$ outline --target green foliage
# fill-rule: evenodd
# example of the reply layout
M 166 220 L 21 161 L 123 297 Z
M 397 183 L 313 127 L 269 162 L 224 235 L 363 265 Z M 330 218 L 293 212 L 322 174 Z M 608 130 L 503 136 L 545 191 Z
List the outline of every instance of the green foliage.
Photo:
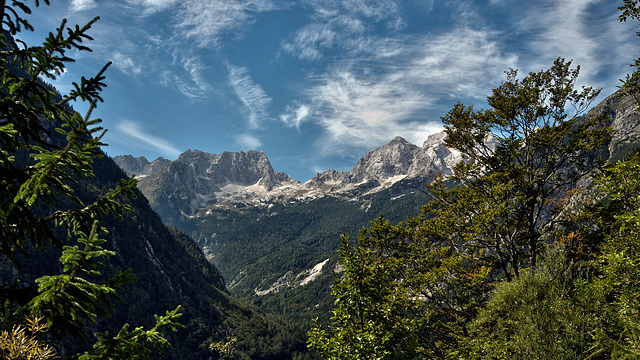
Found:
M 421 219 L 409 219 L 406 224 L 392 225 L 381 217 L 372 222 L 369 228 L 363 229 L 359 236 L 360 247 L 355 248 L 349 245 L 347 237 L 343 236 L 339 252 L 345 273 L 337 280 L 333 291 L 336 301 L 331 328 L 325 329 L 317 323 L 311 331 L 309 343 L 325 358 L 334 359 L 362 358 L 367 359 L 426 358 L 442 358 L 451 347 L 467 332 L 466 324 L 475 313 L 478 303 L 477 295 L 481 295 L 487 284 L 488 269 L 472 258 L 467 257 L 450 247 L 433 246 L 432 237 L 424 235 L 430 230 L 421 225 Z
M 476 111 L 459 103 L 443 118 L 447 134 L 446 144 L 462 152 L 466 160 L 455 167 L 453 179 L 460 184 L 450 190 L 441 187 L 433 189 L 432 193 L 442 208 L 456 201 L 460 203 L 452 216 L 456 216 L 458 231 L 468 247 L 482 248 L 496 258 L 496 264 L 508 279 L 518 276 L 522 267 L 535 267 L 545 235 L 565 205 L 561 200 L 570 188 L 602 164 L 597 151 L 610 140 L 611 136 L 604 117 L 579 117 L 590 105 L 600 91 L 587 87 L 580 91 L 573 89 L 580 69 L 571 69 L 571 63 L 558 58 L 549 70 L 529 74 L 521 80 L 517 79 L 517 70 L 507 71 L 507 81 L 493 91 L 488 98 L 489 110 Z M 495 149 L 490 146 L 492 138 L 496 141 Z
M 225 326 L 223 330 L 224 334 L 224 338 L 217 342 L 210 344 L 209 348 L 218 352 L 218 353 L 222 359 L 233 359 L 235 350 L 236 350 L 238 337 L 237 339 L 236 333 L 227 326 Z
M 116 336 L 111 339 L 108 332 L 97 334 L 97 342 L 93 345 L 92 349 L 79 356 L 78 360 L 126 359 L 136 359 L 140 358 L 149 359 L 151 354 L 150 346 L 160 350 L 170 349 L 171 345 L 165 338 L 163 331 L 168 330 L 176 332 L 178 328 L 184 326 L 177 322 L 177 318 L 181 316 L 179 312 L 180 306 L 172 311 L 167 311 L 164 317 L 155 315 L 156 325 L 152 328 L 146 331 L 142 327 L 138 327 L 130 332 L 128 323 L 124 325 Z
M 135 180 L 123 180 L 97 200 L 86 203 L 77 191 L 79 182 L 94 175 L 94 160 L 103 156 L 99 148 L 105 131 L 99 126 L 100 120 L 90 118 L 97 103 L 102 101 L 100 91 L 106 86 L 103 82 L 108 63 L 93 78 L 81 80 L 68 95 L 61 97 L 42 82 L 43 78 L 56 79 L 73 59 L 67 55 L 67 51 L 90 51 L 82 42 L 93 39 L 87 33 L 98 17 L 84 25 L 68 28 L 64 19 L 55 33 L 49 33 L 42 46 L 27 46 L 23 41 L 13 39 L 24 29 L 34 30 L 20 12 L 30 14 L 31 10 L 25 1 L 13 1 L 8 6 L 3 0 L 0 4 L 0 17 L 3 32 L 0 36 L 0 69 L 2 80 L 0 87 L 0 175 L 0 258 L 8 258 L 19 270 L 30 253 L 63 245 L 57 236 L 60 229 L 66 229 L 69 244 L 75 240 L 79 245 L 64 245 L 60 259 L 62 274 L 43 276 L 37 279 L 38 289 L 3 284 L 1 304 L 3 316 L 0 324 L 3 334 L 12 334 L 3 340 L 3 351 L 14 355 L 21 346 L 26 353 L 17 356 L 51 356 L 52 348 L 40 345 L 35 338 L 36 334 L 45 332 L 58 338 L 70 334 L 82 337 L 89 335 L 89 325 L 95 325 L 97 319 L 112 314 L 114 300 L 120 299 L 116 293 L 122 285 L 135 279 L 130 269 L 105 279 L 100 270 L 115 253 L 101 247 L 106 242 L 98 236 L 104 229 L 99 226 L 98 219 L 108 214 L 121 218 L 121 212 L 132 209 L 118 200 L 123 196 L 130 200 L 134 198 Z M 108 340 L 108 334 L 99 334 L 94 350 L 79 357 L 85 359 L 99 359 L 148 357 L 150 344 L 159 349 L 169 347 L 161 329 L 177 330 L 178 308 L 164 317 L 156 317 L 156 326 L 146 331 L 140 328 L 130 331 L 124 326 L 116 338 Z M 91 105 L 84 117 L 71 109 L 69 102 L 86 101 Z M 41 326 L 31 318 L 46 320 L 46 326 Z M 32 335 L 25 335 L 24 329 L 30 329 Z
M 575 268 L 567 261 L 565 252 L 559 249 L 548 251 L 538 268 L 525 271 L 517 279 L 497 285 L 496 290 L 470 326 L 471 336 L 452 354 L 451 358 L 484 359 L 571 359 L 586 358 L 592 339 L 590 332 L 596 325 L 596 317 L 591 310 L 594 303 L 587 303 L 595 297 L 586 286 L 584 281 L 575 278 Z
M 418 190 L 422 188 L 422 179 L 397 182 L 393 187 L 371 196 L 364 197 L 357 201 L 349 201 L 328 197 L 289 206 L 275 204 L 266 215 L 264 209 L 246 209 L 241 211 L 215 210 L 189 220 L 183 217 L 183 223 L 174 225 L 184 229 L 192 229 L 191 234 L 204 249 L 206 254 L 213 255 L 210 260 L 224 276 L 230 293 L 259 307 L 264 311 L 275 314 L 308 327 L 315 317 L 323 324 L 328 323 L 333 302 L 331 291 L 333 279 L 329 271 L 337 265 L 338 238 L 343 232 L 355 237 L 360 229 L 382 213 L 391 221 L 399 222 L 414 212 L 429 198 Z M 255 290 L 266 290 L 287 272 L 296 275 L 327 259 L 322 275 L 303 286 L 282 287 L 278 292 L 256 297 Z
M 416 358 L 542 358 L 549 359 L 586 357 L 590 350 L 593 329 L 600 323 L 586 309 L 599 303 L 599 294 L 576 275 L 577 269 L 564 259 L 564 252 L 551 252 L 543 263 L 539 260 L 548 244 L 558 241 L 561 235 L 552 225 L 566 218 L 568 199 L 577 183 L 602 166 L 600 150 L 612 137 L 604 116 L 581 117 L 600 91 L 590 88 L 574 89 L 579 70 L 571 68 L 571 63 L 558 58 L 549 70 L 531 73 L 519 81 L 516 70 L 507 71 L 507 80 L 487 98 L 491 109 L 478 111 L 458 103 L 443 119 L 447 133 L 447 145 L 460 151 L 466 159 L 454 168 L 454 175 L 447 179 L 440 178 L 426 187 L 433 200 L 423 207 L 421 215 L 394 226 L 380 218 L 360 233 L 358 248 L 351 247 L 344 236 L 339 253 L 345 272 L 336 281 L 333 292 L 336 302 L 329 329 L 316 324 L 310 333 L 309 345 L 328 359 L 366 358 L 371 359 Z M 504 282 L 492 293 L 493 284 Z
M 640 69 L 640 58 L 637 58 L 630 66 L 636 69 L 632 73 L 627 75 L 623 81 L 622 79 L 621 94 L 623 96 L 630 96 L 634 98 L 636 103 L 640 105 L 640 72 L 637 70 Z M 637 0 L 623 0 L 624 5 L 618 8 L 621 12 L 619 19 L 620 22 L 626 22 L 629 18 L 640 22 L 640 2 Z M 640 36 L 640 32 L 636 32 L 637 36 Z
M 335 284 L 336 304 L 329 329 L 316 325 L 310 333 L 310 345 L 329 358 L 569 359 L 635 359 L 640 357 L 640 196 L 640 152 L 601 169 L 600 149 L 612 138 L 604 116 L 580 116 L 599 92 L 590 88 L 573 89 L 579 70 L 570 68 L 570 63 L 559 58 L 549 70 L 533 73 L 518 81 L 515 70 L 507 71 L 507 79 L 488 99 L 491 109 L 478 111 L 458 103 L 444 118 L 448 145 L 462 152 L 466 161 L 456 165 L 452 179 L 439 179 L 427 187 L 434 200 L 423 207 L 423 214 L 395 227 L 379 219 L 362 232 L 356 249 L 343 238 L 340 256 L 346 272 Z M 640 1 L 624 0 L 619 21 L 640 20 Z M 638 69 L 623 82 L 620 96 L 633 96 L 639 104 Z M 575 188 L 579 179 L 593 182 L 590 189 Z
M 602 324 L 595 332 L 598 341 L 594 349 L 595 354 L 606 353 L 617 359 L 632 359 L 640 357 L 640 308 L 637 301 L 640 296 L 640 286 L 638 282 L 640 272 L 640 154 L 635 154 L 627 159 L 613 164 L 598 180 L 601 192 L 605 195 L 605 211 L 615 209 L 615 222 L 608 227 L 602 254 L 599 259 L 599 269 L 603 275 L 593 284 L 594 290 L 603 295 L 597 310 L 602 316 Z
M 88 236 L 80 232 L 78 242 L 84 245 L 84 249 L 76 246 L 64 246 L 60 261 L 63 266 L 63 274 L 41 277 L 36 280 L 39 294 L 26 305 L 27 309 L 47 319 L 52 325 L 52 332 L 66 332 L 81 336 L 88 320 L 93 326 L 98 315 L 107 315 L 113 307 L 110 298 L 121 300 L 115 291 L 121 290 L 121 284 L 137 280 L 130 270 L 120 273 L 103 283 L 92 283 L 88 278 L 102 275 L 98 269 L 104 267 L 103 259 L 116 254 L 112 251 L 108 251 L 99 246 L 105 241 L 98 238 L 98 223 L 94 222 L 91 232 Z

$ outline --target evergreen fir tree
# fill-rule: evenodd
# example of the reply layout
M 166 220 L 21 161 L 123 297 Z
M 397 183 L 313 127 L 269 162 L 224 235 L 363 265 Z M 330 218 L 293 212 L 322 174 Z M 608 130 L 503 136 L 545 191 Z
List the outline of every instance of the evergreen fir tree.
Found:
M 93 78 L 82 77 L 68 94 L 61 96 L 45 83 L 45 79 L 56 79 L 73 59 L 68 56 L 69 51 L 91 51 L 84 43 L 93 39 L 87 34 L 98 17 L 83 26 L 68 27 L 63 19 L 59 28 L 49 34 L 41 46 L 31 46 L 18 39 L 21 32 L 34 30 L 26 17 L 34 6 L 17 0 L 9 4 L 0 0 L 0 69 L 2 80 L 0 89 L 0 260 L 8 259 L 17 270 L 30 263 L 29 253 L 55 248 L 62 248 L 61 264 L 62 272 L 36 279 L 37 287 L 12 283 L 0 284 L 0 334 L 3 340 L 0 354 L 1 358 L 48 358 L 53 348 L 43 343 L 43 339 L 58 339 L 70 335 L 91 339 L 89 328 L 102 316 L 109 315 L 122 285 L 136 279 L 130 271 L 124 271 L 106 279 L 101 273 L 106 261 L 114 254 L 100 246 L 105 242 L 100 237 L 106 230 L 99 225 L 99 219 L 106 214 L 119 215 L 130 208 L 117 199 L 134 197 L 135 180 L 123 180 L 96 202 L 86 203 L 74 192 L 74 185 L 85 178 L 93 176 L 93 158 L 104 156 L 100 149 L 105 131 L 100 125 L 100 119 L 92 119 L 92 111 L 102 99 L 99 92 L 105 87 L 104 74 L 110 64 L 105 65 Z M 117 359 L 148 358 L 153 348 L 162 349 L 170 347 L 163 335 L 164 330 L 176 330 L 178 326 L 179 307 L 163 316 L 156 318 L 156 325 L 148 331 L 138 327 L 132 330 L 125 324 L 117 335 L 98 334 L 96 344 L 78 358 L 85 359 Z M 72 109 L 71 104 L 78 101 L 87 102 L 90 108 L 83 116 Z M 67 240 L 60 240 L 60 228 L 67 232 Z M 35 8 L 42 2 L 35 0 Z

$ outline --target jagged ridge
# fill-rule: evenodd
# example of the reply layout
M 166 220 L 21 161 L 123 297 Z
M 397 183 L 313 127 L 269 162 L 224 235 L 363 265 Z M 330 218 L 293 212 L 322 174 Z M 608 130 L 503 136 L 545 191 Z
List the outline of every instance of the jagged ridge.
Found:
M 378 192 L 405 178 L 434 177 L 440 173 L 449 175 L 454 164 L 462 159 L 459 153 L 446 147 L 443 142 L 445 136 L 442 132 L 429 136 L 422 147 L 410 143 L 401 137 L 397 137 L 387 144 L 369 152 L 349 171 L 328 170 L 317 174 L 310 180 L 302 184 L 283 173 L 275 172 L 265 154 L 261 151 L 235 152 L 224 152 L 220 154 L 212 154 L 196 150 L 189 150 L 179 156 L 177 160 L 170 162 L 160 158 L 149 164 L 145 157 L 134 158 L 129 155 L 113 158 L 127 173 L 140 175 L 139 187 L 155 208 L 165 219 L 175 217 L 176 211 L 185 216 L 196 216 L 213 208 L 228 208 L 265 207 L 275 203 L 284 203 L 292 201 L 306 201 L 328 196 L 343 198 L 353 198 Z

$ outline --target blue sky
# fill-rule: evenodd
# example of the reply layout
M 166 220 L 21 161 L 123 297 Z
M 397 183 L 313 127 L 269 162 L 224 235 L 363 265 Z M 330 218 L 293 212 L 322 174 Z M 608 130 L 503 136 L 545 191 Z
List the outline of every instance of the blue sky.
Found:
M 111 156 L 126 154 L 147 157 L 150 161 L 161 156 L 172 160 L 189 148 L 215 153 L 255 149 L 265 151 L 276 171 L 283 171 L 302 182 L 327 169 L 349 170 L 363 154 L 399 135 L 420 146 L 429 134 L 442 130 L 441 118 L 458 101 L 484 108 L 488 94 L 505 79 L 504 71 L 516 67 L 523 74 L 548 68 L 556 57 L 564 57 L 581 66 L 579 84 L 604 88 L 601 99 L 613 92 L 630 67 L 626 65 L 639 55 L 635 24 L 617 22 L 619 0 L 447 0 L 73 0 L 53 2 L 52 6 L 35 9 L 31 20 L 37 32 L 24 37 L 29 41 L 40 40 L 43 33 L 55 30 L 63 16 L 72 24 L 83 23 L 97 15 L 102 19 L 91 29 L 93 53 L 83 53 L 54 84 L 64 93 L 81 76 L 93 76 L 108 60 L 114 63 L 107 73 L 107 88 L 95 114 L 108 130 L 106 152 Z

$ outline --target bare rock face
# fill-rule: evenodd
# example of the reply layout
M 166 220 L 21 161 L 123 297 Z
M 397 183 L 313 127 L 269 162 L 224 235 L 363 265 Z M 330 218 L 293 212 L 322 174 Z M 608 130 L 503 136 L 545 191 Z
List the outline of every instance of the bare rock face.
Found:
M 187 150 L 175 161 L 187 165 L 190 175 L 197 178 L 200 182 L 206 183 L 208 187 L 223 187 L 229 184 L 233 184 L 246 186 L 258 183 L 264 188 L 269 189 L 278 184 L 279 180 L 264 152 L 251 150 L 247 152 L 224 152 L 220 154 L 211 154 L 197 150 Z
M 370 179 L 386 179 L 401 175 L 407 175 L 410 168 L 414 165 L 416 158 L 421 151 L 419 147 L 406 141 L 404 138 L 397 136 L 391 142 L 368 153 L 360 159 L 355 167 L 350 170 L 351 180 L 355 182 Z
M 159 157 L 149 164 L 148 160 L 143 156 L 134 158 L 132 155 L 120 155 L 113 158 L 114 161 L 128 176 L 135 175 L 139 178 L 146 176 L 154 172 L 163 166 L 171 162 L 171 161 L 161 157 Z
M 635 99 L 631 97 L 621 97 L 619 91 L 607 97 L 607 98 L 591 110 L 587 116 L 593 116 L 604 115 L 609 119 L 609 123 L 614 131 L 613 138 L 608 147 L 609 162 L 622 159 L 631 152 L 635 151 L 640 143 L 640 113 L 638 113 L 638 106 Z
M 154 208 L 164 219 L 173 218 L 177 216 L 191 216 L 199 210 L 218 202 L 232 194 L 250 191 L 256 193 L 269 192 L 275 187 L 290 183 L 294 184 L 298 183 L 285 174 L 275 172 L 265 154 L 260 151 L 236 152 L 224 152 L 220 154 L 212 154 L 196 150 L 187 150 L 174 161 L 168 163 L 140 179 L 139 188 L 149 200 Z
M 365 154 L 350 171 L 329 170 L 317 174 L 303 185 L 284 173 L 274 171 L 266 155 L 260 151 L 208 153 L 197 150 L 187 150 L 174 161 L 159 158 L 150 163 L 143 157 L 135 158 L 129 155 L 118 156 L 113 159 L 128 174 L 134 174 L 140 179 L 139 187 L 157 212 L 167 221 L 178 216 L 192 216 L 213 206 L 230 208 L 258 206 L 267 206 L 273 202 L 302 201 L 327 196 L 354 198 L 386 189 L 402 179 L 449 174 L 453 165 L 461 159 L 460 155 L 443 144 L 444 132 L 429 137 L 422 147 L 409 143 L 401 137 L 396 137 L 387 144 Z
M 309 188 L 324 186 L 331 187 L 333 191 L 349 190 L 354 186 L 370 182 L 378 182 L 378 186 L 368 187 L 369 192 L 382 190 L 401 180 L 419 177 L 427 179 L 440 175 L 451 175 L 453 166 L 463 158 L 458 151 L 448 148 L 444 143 L 445 133 L 441 132 L 429 136 L 422 147 L 410 143 L 403 138 L 398 136 L 387 144 L 375 149 L 363 156 L 349 172 L 342 172 L 331 170 L 316 174 L 310 181 L 305 184 Z

